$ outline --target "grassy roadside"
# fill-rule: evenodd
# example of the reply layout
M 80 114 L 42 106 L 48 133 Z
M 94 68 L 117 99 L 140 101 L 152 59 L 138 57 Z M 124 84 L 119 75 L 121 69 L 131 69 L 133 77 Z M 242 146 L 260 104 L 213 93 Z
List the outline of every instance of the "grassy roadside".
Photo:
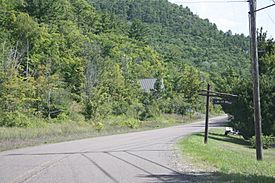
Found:
M 251 183 L 256 182 L 275 182 L 275 149 L 274 147 L 264 151 L 264 159 L 261 163 L 255 160 L 255 149 L 249 148 L 250 144 L 241 137 L 232 135 L 228 136 L 224 136 L 224 130 L 213 130 L 209 135 L 209 141 L 206 146 L 203 142 L 203 134 L 201 133 L 192 135 L 179 141 L 178 145 L 184 156 L 190 159 L 195 165 L 206 168 L 216 169 L 215 172 L 210 174 L 206 179 L 211 182 L 215 180 L 215 182 L 247 182 Z
M 41 127 L 25 128 L 8 128 L 0 127 L 0 151 L 2 151 L 19 148 L 49 143 L 53 143 L 94 137 L 108 135 L 125 133 L 139 131 L 161 128 L 192 122 L 198 120 L 198 119 L 188 117 L 188 116 L 165 115 L 153 120 L 148 121 L 140 122 L 138 126 L 127 126 L 128 124 L 123 123 L 124 118 L 113 118 L 109 119 L 103 122 L 104 128 L 100 129 L 93 123 L 82 122 L 78 122 L 56 123 L 49 124 L 46 126 Z

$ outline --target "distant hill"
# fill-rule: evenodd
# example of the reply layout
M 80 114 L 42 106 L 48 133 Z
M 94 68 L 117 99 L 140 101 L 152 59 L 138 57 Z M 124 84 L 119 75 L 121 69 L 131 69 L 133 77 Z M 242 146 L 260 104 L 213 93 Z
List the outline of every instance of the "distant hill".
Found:
M 141 38 L 156 49 L 164 58 L 168 62 L 181 62 L 188 63 L 197 67 L 204 71 L 208 71 L 223 73 L 228 67 L 232 67 L 238 72 L 247 74 L 249 69 L 249 39 L 243 35 L 232 35 L 231 31 L 225 32 L 219 31 L 216 25 L 210 22 L 206 19 L 202 19 L 191 12 L 189 8 L 170 3 L 166 0 L 90 0 L 97 10 L 117 15 L 121 19 L 125 20 L 130 27 L 138 23 L 140 24 L 138 28 L 143 27 L 146 29 L 141 29 L 137 33 L 137 39 Z

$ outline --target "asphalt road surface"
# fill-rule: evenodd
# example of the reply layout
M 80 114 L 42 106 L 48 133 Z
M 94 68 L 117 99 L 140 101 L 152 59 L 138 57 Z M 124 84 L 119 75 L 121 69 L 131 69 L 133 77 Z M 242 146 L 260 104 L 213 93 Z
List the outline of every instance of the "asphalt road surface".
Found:
M 19 182 L 38 183 L 103 183 L 108 182 L 112 183 L 149 182 L 196 182 L 197 175 L 187 173 L 188 165 L 184 165 L 184 161 L 181 161 L 179 157 L 175 155 L 175 142 L 181 137 L 188 134 L 204 130 L 204 121 L 196 123 L 155 130 L 94 138 L 46 145 L 15 150 L 0 153 L 0 183 L 15 183 Z M 210 128 L 218 127 L 227 118 L 225 116 L 210 119 Z M 180 166 L 185 166 L 185 171 L 180 170 Z

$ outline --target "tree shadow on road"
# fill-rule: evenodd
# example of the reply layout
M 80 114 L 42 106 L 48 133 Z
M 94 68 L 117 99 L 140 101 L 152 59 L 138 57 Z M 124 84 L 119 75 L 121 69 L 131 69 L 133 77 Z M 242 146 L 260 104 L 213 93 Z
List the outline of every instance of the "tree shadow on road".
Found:
M 226 174 L 218 172 L 197 172 L 193 173 L 188 173 L 180 174 L 176 173 L 164 175 L 159 174 L 155 175 L 149 175 L 139 176 L 142 178 L 146 179 L 146 182 L 154 183 L 159 182 L 160 178 L 163 182 L 168 183 L 179 183 L 200 182 L 223 182 L 238 183 L 242 182 L 243 183 L 254 183 L 258 182 L 273 183 L 275 182 L 275 178 L 263 176 L 250 175 L 248 176 L 240 174 Z
M 72 152 L 48 153 L 26 154 L 11 154 L 8 156 L 34 156 L 57 155 L 72 155 L 77 154 L 81 155 L 87 159 L 107 176 L 114 182 L 118 183 L 120 181 L 108 172 L 100 163 L 95 161 L 92 156 L 87 156 L 94 153 L 99 154 L 101 153 L 107 155 L 125 163 L 129 166 L 131 166 L 143 172 L 143 174 L 136 175 L 141 179 L 141 182 L 156 183 L 178 183 L 201 182 L 228 182 L 233 183 L 238 182 L 249 183 L 260 182 L 271 183 L 275 182 L 275 177 L 271 177 L 254 175 L 234 174 L 230 173 L 212 172 L 205 172 L 199 171 L 195 172 L 186 172 L 178 171 L 173 168 L 152 160 L 137 153 L 149 151 L 158 153 L 162 151 L 166 151 L 165 149 L 151 150 L 131 150 L 101 151 L 88 151 Z M 153 166 L 160 168 L 166 169 L 168 173 L 164 174 L 156 174 L 149 169 L 145 167 L 135 164 L 136 160 L 132 161 L 120 156 L 116 153 L 125 153 L 129 155 L 139 159 L 143 162 L 149 163 Z

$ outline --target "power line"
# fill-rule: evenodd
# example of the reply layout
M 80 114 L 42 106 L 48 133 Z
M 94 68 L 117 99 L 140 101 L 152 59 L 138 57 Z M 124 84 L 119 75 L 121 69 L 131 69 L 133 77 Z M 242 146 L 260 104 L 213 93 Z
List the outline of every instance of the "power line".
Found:
M 275 24 L 275 22 L 273 18 L 266 12 L 267 15 L 273 24 Z
M 275 22 L 273 18 L 267 13 L 267 14 L 271 21 L 275 24 Z M 275 5 L 275 0 L 273 0 L 271 1 L 274 2 Z
M 275 2 L 274 4 L 269 5 L 259 9 L 255 10 L 255 12 L 256 12 L 269 8 L 273 6 L 275 6 Z

